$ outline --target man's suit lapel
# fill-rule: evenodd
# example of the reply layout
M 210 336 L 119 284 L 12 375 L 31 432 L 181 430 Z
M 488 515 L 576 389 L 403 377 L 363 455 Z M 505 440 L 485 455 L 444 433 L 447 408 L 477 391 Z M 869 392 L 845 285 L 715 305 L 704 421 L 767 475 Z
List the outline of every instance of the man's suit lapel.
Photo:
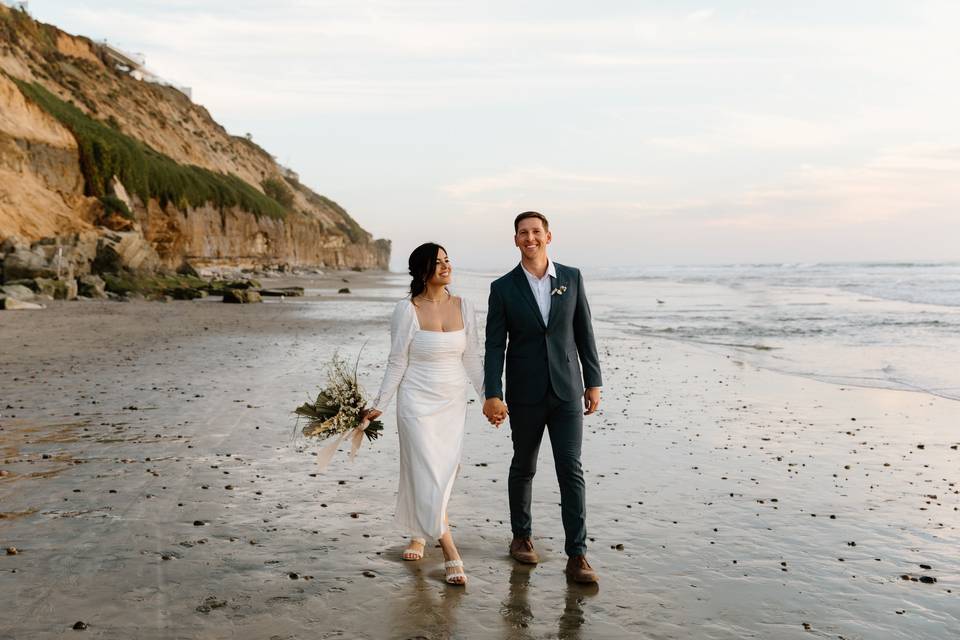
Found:
M 525 274 L 524 274 L 522 266 L 518 265 L 513 272 L 514 279 L 514 283 L 520 294 L 527 302 L 531 308 L 537 321 L 541 327 L 545 328 L 540 309 L 537 303 Z
M 567 280 L 561 266 L 554 263 L 556 273 L 556 277 L 551 277 L 551 301 L 547 327 L 549 328 L 553 323 L 559 312 L 559 308 L 563 300 L 563 294 L 554 295 L 552 292 L 566 285 Z

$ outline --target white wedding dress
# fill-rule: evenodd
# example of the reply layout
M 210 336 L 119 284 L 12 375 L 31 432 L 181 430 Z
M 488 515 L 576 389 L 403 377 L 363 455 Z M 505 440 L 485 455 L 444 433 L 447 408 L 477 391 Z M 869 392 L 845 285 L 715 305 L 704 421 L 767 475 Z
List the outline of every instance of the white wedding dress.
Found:
M 461 311 L 464 328 L 457 331 L 426 331 L 420 329 L 415 307 L 408 297 L 396 304 L 391 323 L 391 350 L 380 391 L 372 406 L 381 411 L 396 392 L 400 459 L 398 495 L 395 518 L 398 524 L 413 537 L 435 539 L 448 532 L 443 518 L 459 466 L 464 440 L 468 380 L 472 384 L 479 397 L 483 398 L 483 365 L 481 361 L 479 332 L 473 306 L 461 297 Z

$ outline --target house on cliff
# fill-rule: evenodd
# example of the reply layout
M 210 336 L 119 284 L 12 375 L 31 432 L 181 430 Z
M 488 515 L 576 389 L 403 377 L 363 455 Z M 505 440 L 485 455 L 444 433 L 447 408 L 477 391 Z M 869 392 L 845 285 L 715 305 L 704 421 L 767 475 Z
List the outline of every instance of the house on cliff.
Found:
M 146 59 L 144 54 L 127 52 L 111 44 L 106 39 L 99 42 L 106 57 L 114 66 L 116 70 L 126 73 L 137 80 L 170 87 L 176 89 L 192 100 L 192 89 L 167 80 L 146 68 Z

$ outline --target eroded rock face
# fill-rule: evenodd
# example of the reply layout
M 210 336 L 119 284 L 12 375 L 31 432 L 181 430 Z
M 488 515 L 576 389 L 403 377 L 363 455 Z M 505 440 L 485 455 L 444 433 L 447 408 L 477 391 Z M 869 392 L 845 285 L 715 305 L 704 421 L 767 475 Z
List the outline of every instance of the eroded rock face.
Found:
M 56 269 L 49 264 L 44 253 L 38 250 L 24 249 L 18 249 L 4 256 L 3 265 L 3 277 L 5 282 L 13 280 L 56 277 Z
M 77 144 L 69 130 L 23 96 L 16 85 L 6 76 L 0 73 L 0 239 L 13 233 L 31 239 L 77 229 L 89 225 L 84 221 L 85 207 L 82 202 L 83 180 L 78 159 Z
M 78 294 L 84 297 L 98 299 L 107 298 L 104 280 L 98 276 L 93 274 L 89 274 L 78 278 Z
M 389 266 L 390 242 L 385 240 L 351 243 L 344 235 L 332 234 L 321 220 L 293 213 L 282 220 L 262 216 L 258 218 L 251 213 L 237 209 L 221 211 L 213 207 L 201 207 L 182 212 L 171 207 L 162 210 L 156 203 L 151 203 L 141 221 L 144 236 L 156 247 L 162 266 L 175 269 L 186 260 L 195 267 L 230 266 L 257 268 L 280 265 L 301 266 L 316 266 L 338 269 L 358 268 L 387 270 Z
M 43 254 L 51 268 L 55 270 L 62 277 L 72 277 L 90 273 L 90 266 L 96 255 L 97 247 L 100 235 L 95 229 L 71 234 L 45 238 L 39 240 L 33 243 L 32 249 Z
M 11 284 L 0 287 L 0 294 L 4 295 L 8 297 L 23 301 L 29 301 L 33 300 L 35 296 L 35 292 L 26 286 L 17 284 Z
M 76 280 L 72 278 L 64 279 L 55 279 L 37 278 L 33 281 L 37 284 L 37 293 L 43 295 L 59 300 L 73 300 L 77 298 L 78 292 L 78 285 Z
M 0 243 L 0 261 L 7 254 L 15 251 L 19 249 L 25 250 L 29 250 L 29 243 L 19 236 L 17 235 L 10 235 L 1 242 Z
M 0 73 L 0 241 L 16 233 L 28 241 L 80 232 L 92 233 L 95 239 L 88 255 L 78 248 L 72 274 L 79 278 L 93 258 L 117 262 L 113 255 L 100 256 L 96 238 L 108 228 L 123 233 L 141 231 L 158 256 L 157 266 L 176 268 L 185 258 L 197 266 L 371 268 L 387 269 L 391 244 L 386 240 L 375 241 L 338 204 L 310 190 L 262 148 L 248 140 L 231 135 L 204 110 L 175 89 L 141 82 L 101 65 L 97 45 L 46 26 L 41 32 L 52 35 L 59 53 L 56 60 L 49 59 L 49 39 L 39 43 L 26 36 L 13 43 L 3 52 L 4 75 Z M 272 180 L 288 187 L 290 200 L 283 205 L 289 212 L 284 219 L 257 217 L 248 212 L 207 207 L 177 209 L 171 206 L 162 209 L 154 199 L 146 203 L 113 177 L 108 193 L 124 203 L 133 215 L 107 214 L 101 200 L 86 195 L 84 174 L 80 165 L 77 141 L 67 127 L 22 93 L 14 79 L 39 85 L 93 117 L 180 163 L 234 176 L 265 193 L 264 181 Z M 39 262 L 22 254 L 18 259 L 30 269 L 17 275 L 50 278 L 51 272 L 36 272 Z M 70 66 L 69 83 L 44 71 L 50 64 Z M 134 259 L 125 248 L 116 251 L 124 261 Z M 144 266 L 151 262 L 148 252 L 141 253 Z M 0 12 L 9 11 L 0 3 Z
M 96 249 L 99 236 L 96 231 L 85 231 L 66 235 L 43 238 L 29 245 L 17 236 L 8 237 L 0 246 L 0 275 L 4 282 L 41 278 L 54 279 L 69 279 L 89 273 L 91 263 L 96 255 Z
M 113 232 L 102 235 L 97 242 L 96 255 L 92 262 L 91 270 L 96 273 L 118 273 L 123 271 L 138 272 L 149 272 L 157 270 L 161 265 L 160 258 L 154 249 L 140 232 Z

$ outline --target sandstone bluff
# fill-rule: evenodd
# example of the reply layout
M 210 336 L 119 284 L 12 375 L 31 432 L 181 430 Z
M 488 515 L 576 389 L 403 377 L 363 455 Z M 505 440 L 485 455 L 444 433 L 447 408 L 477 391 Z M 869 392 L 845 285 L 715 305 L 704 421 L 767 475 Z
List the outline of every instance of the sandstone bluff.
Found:
M 144 81 L 122 64 L 108 47 L 33 20 L 27 13 L 0 5 L 0 256 L 3 281 L 51 291 L 64 298 L 89 285 L 91 274 L 169 274 L 207 268 L 286 269 L 308 267 L 343 269 L 387 269 L 391 243 L 373 239 L 341 206 L 300 183 L 296 173 L 279 165 L 271 155 L 247 138 L 230 135 L 200 106 L 175 87 Z

